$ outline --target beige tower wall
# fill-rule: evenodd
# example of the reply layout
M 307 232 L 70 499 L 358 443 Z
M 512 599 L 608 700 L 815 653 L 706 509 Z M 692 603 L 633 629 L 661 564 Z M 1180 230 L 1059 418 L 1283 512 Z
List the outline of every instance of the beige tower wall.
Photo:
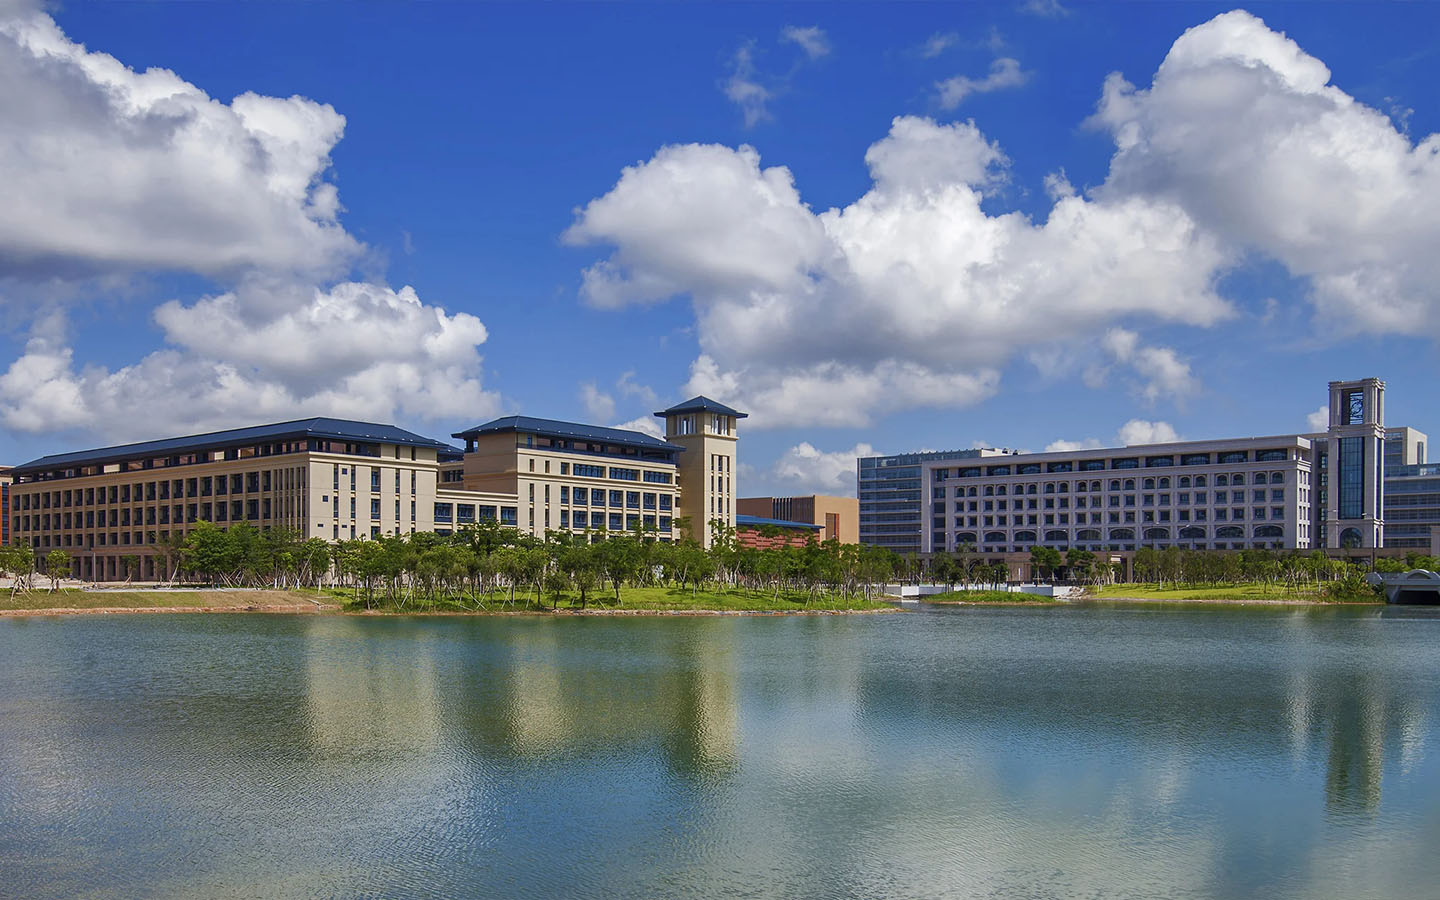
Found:
M 706 547 L 711 546 L 710 521 L 717 519 L 733 529 L 735 522 L 736 508 L 737 442 L 735 417 L 704 412 L 693 412 L 666 416 L 666 440 L 685 448 L 679 457 L 677 469 L 679 515 L 689 519 L 695 537 Z

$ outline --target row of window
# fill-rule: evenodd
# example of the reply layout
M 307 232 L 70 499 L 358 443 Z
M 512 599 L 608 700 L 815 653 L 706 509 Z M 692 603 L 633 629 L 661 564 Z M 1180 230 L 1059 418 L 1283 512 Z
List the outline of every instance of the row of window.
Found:
M 1071 492 L 1071 481 L 1011 485 L 959 486 L 954 489 L 954 496 L 960 497 L 1054 494 L 1067 494 Z M 1138 483 L 1143 491 L 1171 490 L 1173 480 L 1169 477 L 1140 479 L 1114 479 L 1109 481 L 1108 490 L 1112 492 L 1135 491 Z M 1182 476 L 1173 481 L 1177 489 L 1205 488 L 1210 485 L 1206 475 L 1193 476 Z M 1246 473 L 1214 475 L 1214 487 L 1246 485 Z M 1253 485 L 1285 484 L 1285 472 L 1260 473 L 1253 473 Z M 1098 493 L 1102 491 L 1102 481 L 1080 481 L 1073 484 L 1075 493 Z M 938 499 L 945 496 L 945 487 L 932 487 L 932 498 Z
M 453 524 L 463 525 L 489 521 L 498 521 L 500 525 L 518 526 L 517 507 L 482 504 L 448 503 L 437 502 L 434 506 L 434 521 L 438 524 Z
M 1070 460 L 977 466 L 956 467 L 953 477 L 949 468 L 935 470 L 936 480 L 942 480 L 948 477 L 968 478 L 972 477 L 1020 475 L 1129 469 L 1143 468 L 1172 467 L 1176 465 L 1176 455 L 1081 460 Z M 1179 466 L 1209 465 L 1213 463 L 1219 465 L 1242 464 L 1253 461 L 1249 451 L 1223 451 L 1225 452 L 1183 454 L 1179 456 Z M 1285 461 L 1290 458 L 1290 450 L 1281 448 L 1256 451 L 1252 457 L 1255 462 Z
M 611 531 L 632 530 L 641 523 L 647 529 L 658 529 L 662 534 L 671 532 L 672 520 L 670 516 L 645 515 L 641 516 L 618 513 L 590 512 L 583 510 L 559 510 L 559 527 L 566 529 L 605 529 Z
M 15 531 L 41 531 L 124 527 L 134 525 L 156 525 L 194 523 L 201 520 L 218 522 L 269 519 L 272 515 L 272 500 L 267 498 L 262 500 L 246 500 L 153 507 L 116 509 L 70 513 L 37 513 L 23 514 L 13 518 Z M 293 513 L 293 503 L 286 505 L 285 514 Z
M 269 492 L 274 487 L 281 490 L 289 490 L 304 486 L 303 469 L 286 469 L 275 472 L 272 480 L 272 470 L 193 478 L 133 483 L 61 491 L 16 492 L 21 509 L 45 509 L 205 497 L 218 495 Z
M 1183 522 L 1205 522 L 1210 520 L 1210 511 L 1205 509 L 1177 510 L 1173 521 L 1170 510 L 1144 511 L 1138 519 L 1135 512 L 1109 512 L 1103 521 L 1113 524 L 1125 524 Z M 970 526 L 1040 525 L 1042 517 L 1036 514 L 1016 515 L 953 516 L 955 527 Z M 1285 520 L 1285 509 L 1279 507 L 1265 507 L 1253 507 L 1250 512 L 1252 521 Z M 1213 521 L 1244 521 L 1245 508 L 1213 509 Z M 1069 525 L 1072 521 L 1069 513 L 1048 513 L 1043 515 L 1043 525 Z M 1075 513 L 1073 524 L 1102 524 L 1102 518 L 1099 513 Z M 933 516 L 932 527 L 945 528 L 945 516 Z
M 1037 498 L 1017 498 L 1013 500 L 997 499 L 958 501 L 953 505 L 956 512 L 961 511 L 963 507 L 973 513 L 983 508 L 985 512 L 1042 508 Z M 1252 489 L 1249 503 L 1284 503 L 1286 494 L 1282 487 L 1268 490 L 1264 489 Z M 1175 495 L 1176 506 L 1208 505 L 1210 496 L 1206 491 L 1193 492 L 1181 492 Z M 1247 502 L 1245 492 L 1241 490 L 1228 491 L 1216 491 L 1213 498 L 1216 504 L 1238 504 Z M 1165 507 L 1171 506 L 1172 494 L 1139 494 L 1140 505 L 1146 507 L 1160 506 Z M 1137 506 L 1137 495 L 1108 496 L 1108 507 L 1113 508 Z M 1071 509 L 1069 497 L 1054 498 L 1048 497 L 1043 500 L 1043 509 Z M 1074 509 L 1101 508 L 1100 498 L 1075 497 Z M 944 502 L 933 504 L 934 512 L 944 512 Z
M 614 466 L 607 467 L 601 465 L 582 463 L 573 463 L 562 461 L 559 464 L 559 474 L 591 478 L 608 478 L 612 480 L 633 481 L 642 481 L 655 484 L 673 484 L 673 473 Z M 543 471 L 548 474 L 551 470 L 551 460 L 543 460 Z M 531 458 L 528 467 L 530 472 L 536 472 L 536 460 Z
M 956 532 L 954 536 L 955 544 L 986 545 L 1000 543 L 1015 543 L 1022 544 L 1108 541 L 1130 541 L 1134 540 L 1155 541 L 1209 539 L 1209 528 L 1198 526 L 1187 526 L 1173 531 L 1168 528 L 1110 528 L 1102 539 L 1101 529 L 1084 529 L 1073 532 L 1066 530 L 1031 531 L 1027 530 L 1014 531 L 1012 537 L 1001 531 L 981 532 Z M 1252 527 L 1250 536 L 1265 539 L 1284 538 L 1283 527 L 1272 525 L 1261 525 Z M 1213 536 L 1219 539 L 1246 538 L 1246 530 L 1243 526 L 1227 525 L 1214 527 Z

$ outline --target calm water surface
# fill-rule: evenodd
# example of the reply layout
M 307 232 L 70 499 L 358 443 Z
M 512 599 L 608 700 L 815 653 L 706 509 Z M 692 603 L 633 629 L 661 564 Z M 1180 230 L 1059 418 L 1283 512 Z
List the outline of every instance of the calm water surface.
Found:
M 0 620 L 0 895 L 19 897 L 1206 897 L 1440 897 L 1440 616 L 1428 611 L 1117 607 L 938 609 L 889 616 L 693 619 L 409 619 L 193 614 Z

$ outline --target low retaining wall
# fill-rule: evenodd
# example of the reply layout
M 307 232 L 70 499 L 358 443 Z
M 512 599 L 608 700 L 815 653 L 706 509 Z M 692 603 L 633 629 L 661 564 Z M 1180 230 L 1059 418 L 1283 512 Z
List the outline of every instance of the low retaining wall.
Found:
M 888 595 L 898 597 L 904 600 L 919 600 L 932 595 L 956 591 L 975 591 L 994 590 L 1026 594 L 1057 599 L 1070 599 L 1082 595 L 1084 589 L 1072 586 L 1041 584 L 1007 584 L 998 586 L 988 585 L 941 585 L 929 584 L 913 585 L 889 584 L 884 586 L 884 592 Z

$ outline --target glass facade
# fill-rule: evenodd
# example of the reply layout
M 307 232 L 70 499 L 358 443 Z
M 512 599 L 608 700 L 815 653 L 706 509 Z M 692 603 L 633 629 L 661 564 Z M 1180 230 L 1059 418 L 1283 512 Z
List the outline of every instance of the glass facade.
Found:
M 1343 437 L 1339 441 L 1339 493 L 1338 514 L 1340 519 L 1358 519 L 1363 517 L 1365 437 Z

